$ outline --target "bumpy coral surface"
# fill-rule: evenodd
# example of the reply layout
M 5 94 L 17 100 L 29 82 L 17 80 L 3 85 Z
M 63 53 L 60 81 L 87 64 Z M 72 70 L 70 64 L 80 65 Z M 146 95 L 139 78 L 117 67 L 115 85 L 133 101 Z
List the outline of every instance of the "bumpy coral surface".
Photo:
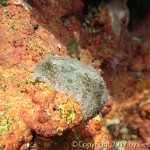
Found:
M 24 69 L 19 70 L 11 69 L 6 69 L 0 68 L 0 75 L 1 75 L 0 79 L 1 81 L 0 96 L 2 99 L 0 105 L 0 138 L 1 136 L 0 143 L 0 148 L 5 149 L 16 149 L 20 148 L 23 144 L 32 145 L 31 141 L 33 137 L 32 132 L 34 132 L 42 137 L 50 137 L 56 135 L 62 135 L 65 130 L 71 128 L 80 123 L 82 119 L 82 113 L 80 105 L 74 100 L 74 98 L 69 96 L 62 92 L 57 92 L 52 88 L 47 88 L 45 83 L 32 82 L 29 77 L 29 73 L 27 70 L 25 75 L 24 73 Z M 17 78 L 11 72 L 21 72 L 17 75 L 21 76 Z
M 64 150 L 89 149 L 111 149 L 111 147 L 105 147 L 107 142 L 111 144 L 111 135 L 113 141 L 120 144 L 127 143 L 126 147 L 118 147 L 116 148 L 132 150 L 131 144 L 137 144 L 136 150 L 140 149 L 148 150 L 149 139 L 150 135 L 150 104 L 149 100 L 150 86 L 150 55 L 149 51 L 150 43 L 150 14 L 144 19 L 145 8 L 149 8 L 149 0 L 129 0 L 130 18 L 129 22 L 130 26 L 130 30 L 124 36 L 124 32 L 117 36 L 114 33 L 116 27 L 112 19 L 117 20 L 116 24 L 120 27 L 125 26 L 128 20 L 128 9 L 126 6 L 126 0 L 121 1 L 117 0 L 111 0 L 105 1 L 104 9 L 99 10 L 104 1 L 80 0 L 22 0 L 27 2 L 22 5 L 21 0 L 7 0 L 8 1 L 0 0 L 0 15 L 0 89 L 0 149 L 5 150 L 25 150 L 29 149 L 34 150 L 60 149 Z M 101 69 L 101 74 L 104 78 L 111 95 L 102 114 L 92 119 L 87 123 L 80 124 L 83 116 L 81 105 L 77 103 L 76 98 L 62 92 L 58 92 L 47 84 L 38 81 L 34 82 L 30 80 L 31 69 L 33 65 L 44 58 L 47 54 L 74 57 L 93 66 L 97 70 Z M 81 142 L 81 145 L 74 147 L 70 144 L 74 141 Z M 132 12 L 141 16 L 135 20 Z M 144 144 L 138 146 L 139 141 Z M 94 148 L 94 144 L 100 146 Z M 116 28 L 117 33 L 121 33 Z M 114 5 L 110 5 L 113 1 Z M 138 4 L 139 8 L 135 8 Z M 96 6 L 91 4 L 96 3 Z M 143 3 L 146 7 L 143 8 Z

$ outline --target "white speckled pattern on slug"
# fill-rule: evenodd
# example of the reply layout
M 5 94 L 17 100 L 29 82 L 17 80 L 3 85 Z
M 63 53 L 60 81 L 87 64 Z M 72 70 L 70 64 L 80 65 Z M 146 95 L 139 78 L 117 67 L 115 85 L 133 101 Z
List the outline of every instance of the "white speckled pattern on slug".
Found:
M 46 56 L 43 60 L 39 61 L 33 71 L 32 78 L 34 80 L 38 80 L 44 82 L 45 82 L 51 87 L 52 87 L 59 92 L 63 91 L 69 95 L 74 96 L 76 100 L 82 107 L 83 111 L 84 119 L 88 119 L 92 117 L 98 113 L 103 107 L 106 101 L 108 93 L 106 86 L 106 85 L 103 79 L 93 67 L 89 65 L 87 65 L 75 59 L 69 58 L 71 57 L 55 56 Z

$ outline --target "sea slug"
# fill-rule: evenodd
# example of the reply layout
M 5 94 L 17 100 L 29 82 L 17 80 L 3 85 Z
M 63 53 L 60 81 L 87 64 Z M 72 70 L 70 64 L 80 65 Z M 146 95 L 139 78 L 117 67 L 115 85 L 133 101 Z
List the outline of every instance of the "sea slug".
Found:
M 106 85 L 103 79 L 97 71 L 91 66 L 83 63 L 75 59 L 69 57 L 59 56 L 47 56 L 38 62 L 35 67 L 31 76 L 32 80 L 37 80 L 42 82 L 46 82 L 48 86 L 53 87 L 56 91 L 60 92 L 62 91 L 66 93 L 71 96 L 75 97 L 76 101 L 80 104 L 83 110 L 84 120 L 91 118 L 100 112 L 100 111 L 103 107 L 105 103 L 107 98 L 108 92 Z

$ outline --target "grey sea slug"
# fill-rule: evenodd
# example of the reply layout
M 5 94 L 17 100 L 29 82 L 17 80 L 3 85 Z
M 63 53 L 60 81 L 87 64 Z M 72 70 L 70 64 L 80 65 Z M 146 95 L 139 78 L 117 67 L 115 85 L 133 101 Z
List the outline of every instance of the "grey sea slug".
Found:
M 69 96 L 73 96 L 76 100 L 81 106 L 83 110 L 83 118 L 84 120 L 89 119 L 93 117 L 101 111 L 106 101 L 108 95 L 108 91 L 105 83 L 103 79 L 95 69 L 91 66 L 83 63 L 75 59 L 69 57 L 59 56 L 51 56 L 47 55 L 44 59 L 40 60 L 36 65 L 31 76 L 32 80 L 37 80 L 42 82 L 46 82 L 48 86 L 53 87 L 56 91 L 60 92 L 62 91 L 69 95 Z

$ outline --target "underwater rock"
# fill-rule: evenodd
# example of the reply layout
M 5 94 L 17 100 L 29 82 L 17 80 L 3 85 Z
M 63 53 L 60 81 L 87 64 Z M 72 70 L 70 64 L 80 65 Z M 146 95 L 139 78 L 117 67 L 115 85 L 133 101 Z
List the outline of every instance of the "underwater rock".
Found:
M 49 86 L 55 89 L 56 91 L 60 92 L 62 91 L 69 95 L 74 97 L 76 100 L 81 106 L 83 110 L 83 114 L 84 120 L 91 118 L 95 115 L 99 113 L 102 109 L 106 101 L 108 93 L 106 86 L 106 85 L 103 79 L 99 74 L 92 66 L 88 65 L 85 64 L 75 59 L 69 58 L 71 57 L 55 56 L 49 56 L 49 55 L 37 63 L 35 67 L 31 76 L 33 80 L 37 80 L 42 82 L 46 82 L 48 86 Z

